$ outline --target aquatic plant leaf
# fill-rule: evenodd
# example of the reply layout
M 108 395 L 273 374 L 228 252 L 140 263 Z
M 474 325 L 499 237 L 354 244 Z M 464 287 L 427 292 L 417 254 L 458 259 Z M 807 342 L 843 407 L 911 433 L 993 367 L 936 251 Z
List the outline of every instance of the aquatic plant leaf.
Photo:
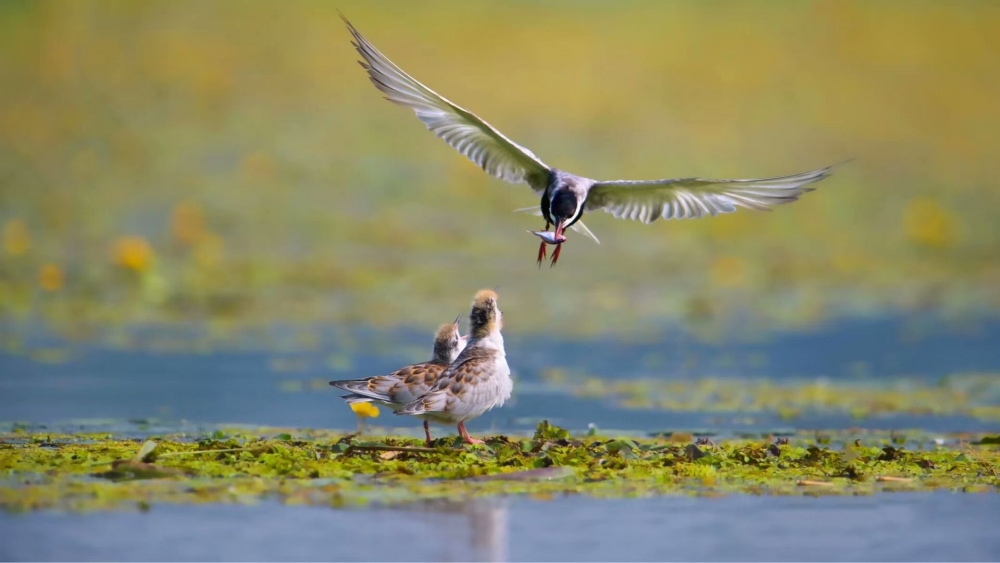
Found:
M 570 438 L 570 432 L 557 426 L 551 424 L 546 420 L 544 420 L 537 425 L 533 440 L 537 442 L 554 441 L 562 439 L 566 440 Z
M 142 462 L 147 462 L 152 461 L 155 457 L 155 451 L 158 446 L 157 442 L 152 440 L 146 440 L 143 444 L 139 451 L 133 459 L 133 461 Z
M 640 448 L 633 440 L 626 438 L 618 438 L 604 445 L 609 453 L 617 453 L 626 459 L 636 459 L 639 457 L 635 452 Z

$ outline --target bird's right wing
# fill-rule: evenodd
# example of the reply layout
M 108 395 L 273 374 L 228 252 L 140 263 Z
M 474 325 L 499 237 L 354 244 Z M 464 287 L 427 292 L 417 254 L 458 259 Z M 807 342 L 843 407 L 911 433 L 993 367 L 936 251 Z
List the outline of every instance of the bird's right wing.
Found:
M 834 166 L 807 172 L 774 178 L 722 180 L 691 178 L 639 181 L 606 181 L 594 183 L 590 191 L 586 204 L 586 211 L 601 209 L 617 217 L 641 221 L 648 224 L 660 218 L 669 219 L 695 218 L 733 212 L 739 207 L 761 210 L 767 210 L 772 206 L 793 202 L 803 193 L 813 190 L 808 185 L 830 176 Z
M 444 98 L 405 73 L 368 42 L 345 17 L 341 15 L 355 41 L 353 45 L 364 59 L 360 64 L 368 73 L 370 80 L 392 102 L 413 109 L 420 120 L 434 133 L 493 177 L 512 183 L 526 183 L 538 192 L 544 190 L 549 168 L 529 150 L 512 141 L 479 117 Z

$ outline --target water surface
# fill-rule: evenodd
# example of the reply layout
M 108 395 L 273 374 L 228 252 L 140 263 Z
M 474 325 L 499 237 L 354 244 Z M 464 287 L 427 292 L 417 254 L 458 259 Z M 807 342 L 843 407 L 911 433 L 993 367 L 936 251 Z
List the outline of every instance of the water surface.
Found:
M 511 402 L 471 423 L 476 432 L 528 432 L 543 418 L 577 431 L 595 423 L 600 428 L 648 432 L 674 429 L 737 432 L 864 427 L 890 430 L 915 428 L 943 432 L 996 430 L 996 423 L 967 416 L 926 416 L 903 413 L 857 420 L 845 412 L 805 413 L 791 421 L 769 412 L 681 412 L 628 409 L 609 399 L 577 397 L 548 385 L 544 376 L 555 369 L 563 372 L 570 385 L 589 376 L 610 380 L 633 378 L 690 381 L 706 376 L 733 378 L 766 378 L 776 381 L 821 379 L 836 384 L 877 385 L 888 378 L 931 386 L 949 374 L 972 372 L 1000 373 L 1000 319 L 970 325 L 949 325 L 935 318 L 888 319 L 843 321 L 813 330 L 742 338 L 709 345 L 675 329 L 641 342 L 607 338 L 581 341 L 512 333 L 506 335 L 508 359 L 517 380 Z M 189 350 L 207 337 L 197 331 L 159 328 L 135 330 L 131 348 L 69 343 L 40 332 L 25 338 L 26 354 L 0 353 L 0 421 L 16 420 L 43 423 L 82 419 L 157 419 L 178 425 L 180 421 L 300 427 L 354 428 L 357 420 L 326 381 L 385 373 L 429 356 L 429 335 L 414 329 L 381 330 L 322 327 L 309 331 L 310 345 L 303 346 L 293 330 L 277 326 L 236 343 L 197 353 Z M 377 427 L 409 427 L 411 421 L 386 413 L 372 423 Z M 1000 403 L 1000 385 L 992 386 L 993 396 L 976 397 L 984 404 Z M 36 350 L 60 350 L 55 363 Z M 165 349 L 168 342 L 182 351 Z
M 344 510 L 275 504 L 185 506 L 154 504 L 149 512 L 59 513 L 0 514 L 0 535 L 21 540 L 0 543 L 0 560 L 870 560 L 995 560 L 1000 557 L 1000 494 L 882 493 L 868 497 L 767 497 L 735 495 L 718 498 L 670 497 L 614 500 L 573 497 L 540 500 L 521 497 Z M 706 376 L 784 381 L 822 379 L 838 385 L 877 385 L 889 379 L 929 386 L 954 373 L 1000 373 L 1000 320 L 953 326 L 930 319 L 847 320 L 814 330 L 706 343 L 674 330 L 639 343 L 608 337 L 583 342 L 512 332 L 506 336 L 508 357 L 517 381 L 511 403 L 469 424 L 474 433 L 529 433 L 542 418 L 579 432 L 589 424 L 641 434 L 674 429 L 720 434 L 827 429 L 919 429 L 930 432 L 997 431 L 999 426 L 991 418 L 902 413 L 859 420 L 841 412 L 807 412 L 790 420 L 769 412 L 676 412 L 626 408 L 607 397 L 581 398 L 552 383 L 552 370 L 562 372 L 569 388 L 586 377 L 614 380 L 640 378 L 688 381 Z M 138 436 L 177 431 L 197 433 L 218 424 L 353 429 L 358 421 L 325 381 L 383 373 L 426 356 L 429 336 L 416 329 L 319 328 L 305 340 L 293 329 L 277 327 L 235 343 L 197 348 L 206 336 L 189 329 L 142 329 L 132 332 L 130 346 L 70 343 L 43 332 L 22 335 L 22 352 L 0 354 L 0 422 L 17 420 L 64 430 L 108 429 Z M 374 423 L 374 433 L 394 427 L 418 434 L 419 425 L 384 412 Z M 995 384 L 974 399 L 987 406 L 1000 401 Z
M 1000 559 L 1000 538 L 995 529 L 1000 516 L 1000 494 L 909 493 L 858 497 L 776 497 L 732 496 L 716 498 L 670 497 L 597 501 L 578 497 L 557 498 L 548 502 L 521 498 L 417 505 L 404 509 L 345 510 L 265 504 L 256 506 L 155 506 L 149 513 L 121 512 L 86 514 L 35 513 L 26 515 L 0 514 L 0 534 L 20 540 L 3 542 L 0 553 L 3 560 L 268 561 L 365 560 L 378 561 L 429 560 L 593 561 L 728 560 L 779 561 L 821 560 L 828 561 L 979 561 Z

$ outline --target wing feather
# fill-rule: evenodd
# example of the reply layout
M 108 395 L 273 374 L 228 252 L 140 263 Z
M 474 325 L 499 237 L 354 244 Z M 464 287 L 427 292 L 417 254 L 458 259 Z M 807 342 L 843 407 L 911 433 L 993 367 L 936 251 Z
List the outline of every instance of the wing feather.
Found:
M 430 390 L 446 367 L 435 363 L 422 363 L 405 367 L 389 375 L 377 376 L 356 380 L 331 381 L 330 385 L 352 392 L 352 395 L 347 395 L 342 397 L 349 403 L 373 400 L 389 404 L 405 404 L 426 393 Z
M 510 183 L 527 183 L 537 192 L 543 191 L 550 168 L 529 150 L 512 141 L 479 117 L 444 98 L 405 73 L 367 41 L 345 17 L 341 15 L 354 39 L 352 43 L 364 60 L 358 62 L 367 72 L 372 83 L 392 102 L 413 109 L 418 118 L 435 134 L 490 175 Z
M 589 193 L 585 209 L 591 211 L 600 209 L 617 217 L 651 223 L 659 219 L 679 219 L 696 218 L 733 212 L 739 207 L 762 210 L 797 200 L 802 194 L 814 190 L 808 185 L 826 178 L 833 172 L 834 166 L 803 173 L 771 178 L 722 180 L 698 178 L 668 179 L 643 181 L 607 181 L 594 183 Z

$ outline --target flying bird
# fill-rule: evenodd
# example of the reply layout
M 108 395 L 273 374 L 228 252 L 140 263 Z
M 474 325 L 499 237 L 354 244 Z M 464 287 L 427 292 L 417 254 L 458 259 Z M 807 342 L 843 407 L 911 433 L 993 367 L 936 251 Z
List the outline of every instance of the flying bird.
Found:
M 359 63 L 367 72 L 371 81 L 392 103 L 411 108 L 428 129 L 493 177 L 511 183 L 525 183 L 541 198 L 539 214 L 545 219 L 545 231 L 528 231 L 542 238 L 538 254 L 539 266 L 546 257 L 546 244 L 556 245 L 551 265 L 558 261 L 567 228 L 572 228 L 599 242 L 580 220 L 585 212 L 600 210 L 619 218 L 637 220 L 649 225 L 658 219 L 678 219 L 695 218 L 733 212 L 739 207 L 762 210 L 797 200 L 800 195 L 814 188 L 808 186 L 832 174 L 833 166 L 791 175 L 759 179 L 730 179 L 681 178 L 652 180 L 623 180 L 601 181 L 579 176 L 547 165 L 531 151 L 511 140 L 478 116 L 441 96 L 406 73 L 379 51 L 341 14 L 343 20 L 354 39 L 352 43 L 363 59 Z
M 439 377 L 458 356 L 465 346 L 469 336 L 460 336 L 459 327 L 459 317 L 454 322 L 441 325 L 434 336 L 433 356 L 430 361 L 407 366 L 387 375 L 383 375 L 354 380 L 330 381 L 330 385 L 352 392 L 341 397 L 349 404 L 372 402 L 386 406 L 395 411 L 400 409 L 406 404 L 427 393 L 436 382 Z M 431 439 L 428 422 L 425 417 L 424 424 L 426 442 L 430 445 Z

